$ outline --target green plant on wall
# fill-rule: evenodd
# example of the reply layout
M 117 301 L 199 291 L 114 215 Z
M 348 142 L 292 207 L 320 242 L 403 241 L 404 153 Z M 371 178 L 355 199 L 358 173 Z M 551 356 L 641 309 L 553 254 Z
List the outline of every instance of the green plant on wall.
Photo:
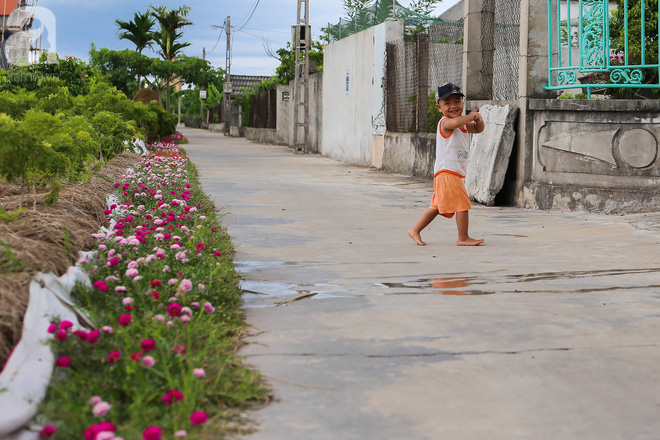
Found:
M 435 133 L 437 129 L 438 124 L 442 116 L 442 114 L 436 106 L 436 91 L 432 91 L 428 98 L 427 117 L 427 131 L 431 133 Z

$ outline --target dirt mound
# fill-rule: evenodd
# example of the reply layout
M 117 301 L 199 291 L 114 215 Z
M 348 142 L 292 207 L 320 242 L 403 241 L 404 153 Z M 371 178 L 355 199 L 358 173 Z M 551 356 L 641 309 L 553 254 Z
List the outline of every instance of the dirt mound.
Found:
M 134 102 L 141 102 L 146 105 L 153 101 L 159 102 L 159 96 L 158 92 L 152 89 L 148 88 L 144 88 L 139 90 L 133 99 Z
M 0 292 L 0 302 L 3 306 L 0 312 L 0 366 L 3 366 L 21 335 L 23 317 L 28 303 L 30 279 L 38 272 L 52 272 L 60 276 L 77 260 L 79 250 L 90 250 L 94 242 L 91 235 L 108 222 L 104 212 L 107 207 L 105 197 L 114 190 L 114 183 L 127 169 L 139 160 L 139 155 L 126 153 L 109 162 L 88 184 L 72 184 L 61 190 L 59 200 L 54 206 L 46 207 L 42 202 L 45 192 L 26 195 L 24 205 L 29 210 L 19 216 L 18 221 L 10 222 L 0 220 Z M 0 185 L 0 206 L 9 213 L 20 206 L 20 185 Z

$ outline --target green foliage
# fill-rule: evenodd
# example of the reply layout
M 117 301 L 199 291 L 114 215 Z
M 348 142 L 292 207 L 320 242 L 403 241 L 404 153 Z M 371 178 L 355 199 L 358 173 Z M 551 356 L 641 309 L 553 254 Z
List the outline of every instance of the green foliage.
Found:
M 18 208 L 14 210 L 9 212 L 0 207 L 0 220 L 6 223 L 13 223 L 18 221 L 21 215 L 28 211 L 26 208 Z
M 109 111 L 100 111 L 91 119 L 91 123 L 98 137 L 99 156 L 101 160 L 107 160 L 121 153 L 124 149 L 124 142 L 129 141 L 133 138 L 134 132 L 130 124 L 125 121 L 120 114 Z
M 427 118 L 427 131 L 430 133 L 435 133 L 440 120 L 442 117 L 442 113 L 438 109 L 436 105 L 437 104 L 436 93 L 434 90 L 428 97 Z
M 564 93 L 557 98 L 560 99 L 588 99 L 588 95 L 584 93 L 580 93 L 573 95 Z
M 643 0 L 645 18 L 643 23 L 641 19 L 642 0 L 628 0 L 627 22 L 628 30 L 628 64 L 641 64 L 641 55 L 644 50 L 645 64 L 658 64 L 658 0 Z M 610 42 L 611 49 L 620 55 L 625 54 L 625 42 L 626 38 L 625 27 L 625 17 L 624 2 L 618 2 L 617 8 L 612 13 L 609 24 Z M 615 89 L 611 92 L 618 97 L 650 97 L 654 95 L 654 91 L 650 89 Z M 658 69 L 642 69 L 643 75 L 643 84 L 658 84 Z M 642 26 L 645 34 L 642 42 Z
M 291 48 L 290 43 L 287 43 L 287 47 L 276 50 L 277 58 L 280 61 L 280 65 L 276 68 L 276 77 L 279 83 L 286 85 L 295 78 L 295 50 Z M 310 61 L 316 62 L 318 71 L 323 70 L 323 47 L 319 41 L 312 41 L 309 53 Z
M 155 24 L 155 20 L 150 13 L 135 12 L 133 21 L 127 21 L 115 20 L 118 30 L 117 38 L 130 41 L 136 45 L 136 52 L 141 53 L 146 47 L 152 47 L 154 38 L 153 28 Z

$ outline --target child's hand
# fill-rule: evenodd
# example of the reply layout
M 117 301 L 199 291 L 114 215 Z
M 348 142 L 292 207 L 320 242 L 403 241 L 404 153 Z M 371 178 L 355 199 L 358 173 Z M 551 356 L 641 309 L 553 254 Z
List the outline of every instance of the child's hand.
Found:
M 473 109 L 469 114 L 470 118 L 471 116 L 471 121 L 476 122 L 482 121 L 482 117 L 479 113 L 477 109 Z

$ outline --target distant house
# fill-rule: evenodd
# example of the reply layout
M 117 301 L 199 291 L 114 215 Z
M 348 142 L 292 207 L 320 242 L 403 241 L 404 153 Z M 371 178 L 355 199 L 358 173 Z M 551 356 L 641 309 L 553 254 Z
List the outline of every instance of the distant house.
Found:
M 230 80 L 231 78 L 232 90 L 231 97 L 233 98 L 238 95 L 242 93 L 240 89 L 244 87 L 249 92 L 253 92 L 253 86 L 271 78 L 270 76 L 261 76 L 239 75 L 231 75 Z

